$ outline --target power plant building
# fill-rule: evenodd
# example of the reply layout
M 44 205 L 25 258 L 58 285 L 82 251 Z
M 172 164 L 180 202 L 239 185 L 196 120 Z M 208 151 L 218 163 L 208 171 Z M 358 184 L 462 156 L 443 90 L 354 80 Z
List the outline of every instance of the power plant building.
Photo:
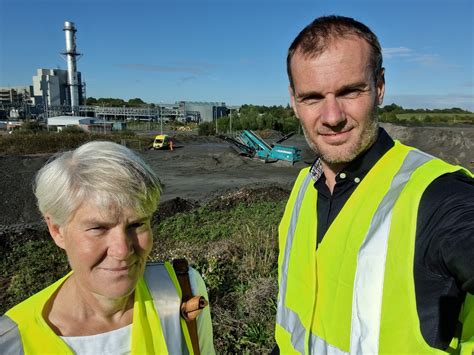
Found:
M 65 33 L 66 49 L 63 53 L 67 62 L 68 70 L 54 69 L 38 69 L 36 76 L 33 76 L 33 88 L 35 104 L 42 104 L 49 107 L 70 106 L 73 114 L 78 112 L 77 107 L 84 104 L 83 93 L 83 87 L 80 72 L 77 72 L 76 58 L 80 55 L 76 50 L 76 33 L 77 31 L 73 22 L 65 21 L 63 30 Z
M 45 104 L 48 106 L 71 106 L 70 86 L 68 83 L 68 71 L 60 69 L 37 69 L 37 75 L 32 77 L 33 85 L 34 104 Z M 79 104 L 83 104 L 81 77 L 80 71 L 77 75 L 79 83 Z

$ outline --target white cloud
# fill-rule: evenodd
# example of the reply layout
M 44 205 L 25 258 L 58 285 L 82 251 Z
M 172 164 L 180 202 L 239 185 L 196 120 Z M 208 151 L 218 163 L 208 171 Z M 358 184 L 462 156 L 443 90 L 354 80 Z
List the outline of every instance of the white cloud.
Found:
M 389 59 L 397 57 L 409 57 L 413 55 L 413 51 L 411 49 L 404 47 L 396 47 L 394 48 L 382 48 L 382 51 L 384 58 Z
M 409 62 L 413 62 L 417 63 L 422 66 L 427 67 L 442 67 L 446 68 L 450 65 L 443 63 L 439 55 L 435 54 L 417 52 L 417 51 L 410 48 L 404 47 L 395 47 L 393 48 L 383 48 L 382 52 L 385 59 L 396 59 L 396 58 L 405 60 Z

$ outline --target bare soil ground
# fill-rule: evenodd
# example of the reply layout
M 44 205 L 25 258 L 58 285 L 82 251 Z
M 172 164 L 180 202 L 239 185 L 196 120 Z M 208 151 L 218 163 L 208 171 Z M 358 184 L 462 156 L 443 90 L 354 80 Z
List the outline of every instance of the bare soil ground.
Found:
M 303 136 L 294 136 L 285 142 L 285 144 L 301 147 L 303 160 L 293 166 L 277 163 L 269 164 L 238 156 L 228 144 L 218 138 L 210 137 L 202 137 L 180 134 L 175 139 L 177 148 L 172 151 L 153 151 L 147 150 L 139 152 L 153 168 L 161 179 L 163 186 L 162 203 L 171 201 L 164 205 L 176 210 L 189 210 L 191 206 L 216 199 L 231 190 L 235 190 L 244 186 L 257 187 L 273 187 L 289 190 L 300 169 L 306 166 L 314 159 L 314 155 L 307 146 Z M 0 226 L 35 223 L 41 220 L 32 191 L 32 182 L 37 171 L 49 158 L 50 154 L 19 156 L 4 156 L 0 155 Z M 383 124 L 385 128 L 393 137 L 453 163 L 460 164 L 473 171 L 474 167 L 474 127 L 435 127 L 406 127 Z M 153 132 L 145 133 L 152 138 Z M 271 142 L 273 137 L 269 137 L 266 141 Z M 264 189 L 268 192 L 272 189 Z

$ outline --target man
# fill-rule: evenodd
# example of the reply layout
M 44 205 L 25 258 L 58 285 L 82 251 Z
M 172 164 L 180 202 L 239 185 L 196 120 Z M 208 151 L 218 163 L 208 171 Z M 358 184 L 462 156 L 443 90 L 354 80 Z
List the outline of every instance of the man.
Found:
M 367 26 L 350 18 L 335 16 L 317 18 L 299 34 L 290 47 L 287 62 L 292 107 L 303 128 L 308 143 L 318 156 L 313 166 L 302 170 L 295 184 L 279 228 L 279 294 L 275 337 L 281 353 L 330 354 L 427 353 L 447 351 L 471 353 L 474 347 L 474 269 L 474 180 L 467 170 L 446 163 L 427 154 L 393 141 L 384 130 L 378 127 L 376 110 L 383 100 L 385 86 L 381 49 L 377 38 Z

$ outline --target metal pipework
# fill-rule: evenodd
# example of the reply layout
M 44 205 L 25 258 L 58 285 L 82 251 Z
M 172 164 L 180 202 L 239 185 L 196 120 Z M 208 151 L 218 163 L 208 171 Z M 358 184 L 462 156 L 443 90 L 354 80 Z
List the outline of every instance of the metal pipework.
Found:
M 79 106 L 79 85 L 77 72 L 76 57 L 80 54 L 76 52 L 76 30 L 73 22 L 65 21 L 63 31 L 65 32 L 66 46 L 66 52 L 62 54 L 67 55 L 68 79 L 68 84 L 70 88 L 70 105 L 71 105 L 73 114 L 75 114 L 78 106 Z

